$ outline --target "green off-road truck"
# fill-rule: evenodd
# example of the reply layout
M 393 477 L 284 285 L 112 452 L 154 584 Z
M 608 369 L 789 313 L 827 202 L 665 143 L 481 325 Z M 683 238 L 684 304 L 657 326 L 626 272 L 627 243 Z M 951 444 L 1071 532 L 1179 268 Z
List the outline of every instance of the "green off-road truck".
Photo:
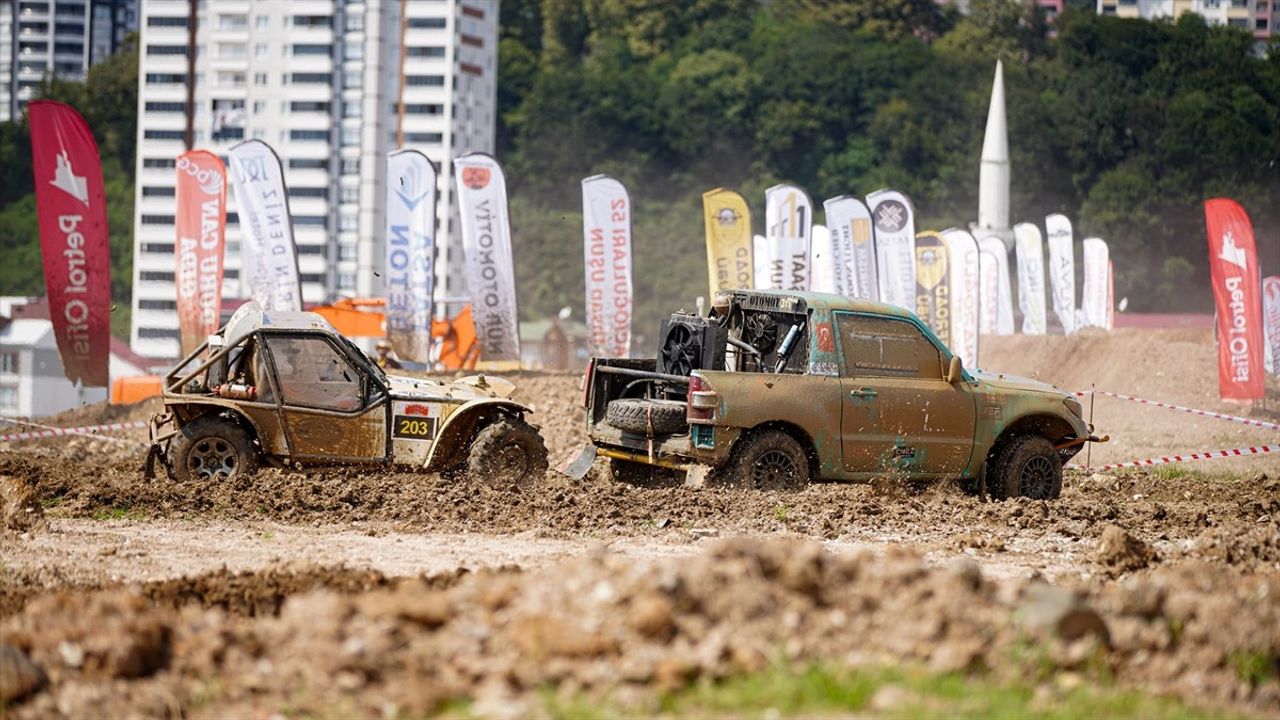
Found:
M 1030 379 L 971 371 L 912 313 L 894 306 L 817 293 L 740 290 L 717 294 L 709 317 L 676 312 L 662 325 L 656 359 L 593 358 L 583 380 L 590 444 L 561 468 L 570 477 L 583 478 L 598 455 L 607 459 L 615 478 L 639 479 L 657 468 L 686 473 L 687 485 L 710 483 L 761 488 L 795 487 L 813 480 L 868 480 L 889 475 L 908 480 L 955 479 L 998 498 L 1018 496 L 1047 499 L 1060 495 L 1063 464 L 1094 438 L 1077 399 L 1051 386 Z
M 344 464 L 384 467 L 395 465 L 429 471 L 465 470 L 478 479 L 506 484 L 540 476 L 547 467 L 547 450 L 539 433 L 523 419 L 532 409 L 510 399 L 514 385 L 505 379 L 474 376 L 450 381 L 389 375 L 319 315 L 307 312 L 267 312 L 250 302 L 235 311 L 227 325 L 165 375 L 163 389 L 164 411 L 153 416 L 146 474 L 152 476 L 158 460 L 176 480 L 229 481 L 253 471 L 260 464 L 295 467 Z

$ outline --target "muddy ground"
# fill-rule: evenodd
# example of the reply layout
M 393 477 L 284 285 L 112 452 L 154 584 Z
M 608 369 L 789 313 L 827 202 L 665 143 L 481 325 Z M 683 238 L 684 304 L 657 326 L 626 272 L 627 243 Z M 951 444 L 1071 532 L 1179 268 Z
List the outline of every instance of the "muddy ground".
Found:
M 229 485 L 201 485 L 142 479 L 138 447 L 100 439 L 66 438 L 0 446 L 0 484 L 6 526 L 0 539 L 0 675 L 5 712 L 17 717 L 111 715 L 267 716 L 281 714 L 415 715 L 468 705 L 476 715 L 511 717 L 540 712 L 545 695 L 604 697 L 645 714 L 664 690 L 782 664 L 890 664 L 1054 684 L 1065 678 L 1111 681 L 1217 712 L 1274 717 L 1280 710 L 1280 462 L 1259 459 L 1137 472 L 1070 471 L 1059 501 L 988 503 L 947 484 L 912 489 L 888 480 L 867 485 L 819 484 L 797 493 L 625 486 L 594 476 L 579 484 L 552 473 L 525 486 L 498 487 L 473 479 L 404 473 L 266 471 Z M 995 339 L 984 346 L 983 366 L 1037 375 L 1068 387 L 1095 381 L 1099 388 L 1240 414 L 1247 411 L 1215 403 L 1211 387 L 1188 385 L 1185 374 L 1213 350 L 1195 333 L 1129 333 L 1109 337 Z M 1094 464 L 1225 443 L 1275 442 L 1275 432 L 1100 399 L 1096 420 L 1116 441 L 1094 450 Z M 516 378 L 557 464 L 583 439 L 576 376 L 530 373 Z M 153 405 L 131 408 L 85 407 L 48 422 L 60 426 L 147 417 Z M 1109 341 L 1114 352 L 1170 367 L 1169 375 L 1103 362 Z

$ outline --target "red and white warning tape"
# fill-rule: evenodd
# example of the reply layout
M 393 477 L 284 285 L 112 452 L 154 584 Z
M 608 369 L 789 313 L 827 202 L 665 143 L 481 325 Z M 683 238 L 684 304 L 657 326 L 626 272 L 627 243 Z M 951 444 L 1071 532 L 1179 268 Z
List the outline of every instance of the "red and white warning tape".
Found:
M 1182 462 L 1230 457 L 1235 457 L 1280 452 L 1280 445 L 1257 446 L 1175 455 L 1116 463 L 1089 469 L 1093 471 L 1102 471 L 1125 468 L 1142 467 Z
M 66 428 L 53 427 L 10 418 L 0 417 L 0 421 L 21 425 L 42 428 L 43 430 L 0 435 L 0 441 L 15 441 L 56 437 L 72 435 L 83 436 L 112 441 L 125 442 L 132 444 L 140 444 L 135 441 L 95 434 L 100 432 L 113 431 L 143 427 L 147 427 L 147 422 L 143 421 L 104 424 Z
M 1071 394 L 1078 397 L 1084 397 L 1092 392 L 1110 397 L 1199 416 L 1233 422 L 1266 429 L 1280 430 L 1280 423 L 1277 423 L 1187 407 L 1165 402 L 1144 399 L 1122 394 L 1097 390 L 1099 391 L 1076 391 Z

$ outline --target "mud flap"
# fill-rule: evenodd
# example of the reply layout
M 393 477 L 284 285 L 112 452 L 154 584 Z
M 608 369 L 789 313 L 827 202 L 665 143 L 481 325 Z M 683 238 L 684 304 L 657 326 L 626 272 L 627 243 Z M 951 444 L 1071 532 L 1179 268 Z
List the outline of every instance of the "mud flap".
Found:
M 685 487 L 696 488 L 702 488 L 706 486 L 707 477 L 713 469 L 707 465 L 700 464 L 696 464 L 690 466 L 686 472 Z
M 558 468 L 559 472 L 575 480 L 582 480 L 590 470 L 596 457 L 597 451 L 595 444 L 587 443 L 573 456 L 566 461 Z

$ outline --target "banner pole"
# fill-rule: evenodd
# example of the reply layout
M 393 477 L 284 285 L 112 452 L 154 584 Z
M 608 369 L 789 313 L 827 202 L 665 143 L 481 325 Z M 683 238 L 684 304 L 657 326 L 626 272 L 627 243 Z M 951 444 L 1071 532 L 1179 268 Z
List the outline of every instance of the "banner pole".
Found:
M 1091 433 L 1093 432 L 1094 422 L 1094 409 L 1096 398 L 1096 382 L 1091 383 L 1090 402 L 1089 428 Z M 1091 471 L 1091 455 L 1092 443 L 1088 443 L 1086 450 L 1086 469 Z

